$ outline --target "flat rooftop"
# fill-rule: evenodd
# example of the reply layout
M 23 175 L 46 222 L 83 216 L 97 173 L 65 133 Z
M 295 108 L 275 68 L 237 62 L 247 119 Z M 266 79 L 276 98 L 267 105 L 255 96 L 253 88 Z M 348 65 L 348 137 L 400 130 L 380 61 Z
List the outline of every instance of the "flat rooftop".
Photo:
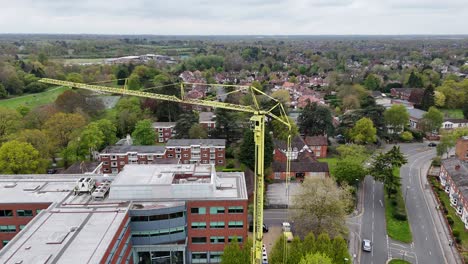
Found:
M 195 200 L 226 199 L 247 199 L 247 194 L 245 180 L 243 172 L 238 172 L 222 173 L 216 172 L 212 165 L 176 164 L 178 165 L 136 165 L 128 164 L 124 168 L 115 178 L 110 189 L 109 199 L 124 200 L 160 201 Z
M 71 264 L 92 263 L 99 263 L 103 257 L 111 242 L 123 222 L 129 220 L 126 216 L 128 209 L 128 203 L 127 207 L 123 206 L 106 207 L 102 208 L 83 205 L 79 208 L 75 207 L 71 208 L 62 205 L 51 207 L 43 211 L 37 216 L 17 235 L 0 252 L 0 263 L 10 263 L 14 264 L 19 263 L 33 263 L 37 264 L 54 263 L 67 263 Z

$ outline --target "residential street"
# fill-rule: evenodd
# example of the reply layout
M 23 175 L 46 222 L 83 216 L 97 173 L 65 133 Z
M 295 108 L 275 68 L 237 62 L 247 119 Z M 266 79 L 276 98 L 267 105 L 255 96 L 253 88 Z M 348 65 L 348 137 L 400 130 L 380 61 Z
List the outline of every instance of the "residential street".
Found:
M 394 241 L 386 235 L 385 219 L 383 203 L 384 194 L 382 184 L 374 181 L 371 177 L 367 177 L 363 184 L 363 204 L 364 211 L 362 215 L 354 218 L 349 223 L 351 231 L 360 232 L 359 241 L 365 238 L 373 240 L 373 251 L 369 253 L 359 250 L 358 254 L 361 264 L 374 264 L 385 263 L 386 259 L 395 258 L 404 259 L 413 263 L 437 264 L 442 263 L 459 263 L 457 255 L 452 253 L 451 249 L 448 245 L 448 237 L 440 220 L 437 215 L 436 207 L 431 198 L 431 191 L 426 184 L 425 178 L 420 176 L 429 168 L 430 161 L 435 155 L 435 149 L 427 147 L 426 142 L 418 144 L 400 144 L 401 151 L 408 157 L 408 163 L 401 168 L 402 186 L 402 191 L 407 203 L 408 217 L 413 235 L 413 243 L 409 244 Z M 391 149 L 392 145 L 388 145 L 385 150 Z M 356 247 L 350 251 L 356 251 Z M 360 221 L 361 225 L 357 226 Z

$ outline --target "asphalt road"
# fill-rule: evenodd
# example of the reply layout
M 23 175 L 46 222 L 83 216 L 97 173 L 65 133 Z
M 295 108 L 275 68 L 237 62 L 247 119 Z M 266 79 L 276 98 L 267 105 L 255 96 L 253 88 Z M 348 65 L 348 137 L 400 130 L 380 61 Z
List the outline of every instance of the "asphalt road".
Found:
M 374 181 L 370 176 L 366 178 L 363 185 L 364 196 L 363 203 L 364 212 L 361 218 L 360 240 L 365 238 L 373 240 L 373 251 L 370 253 L 360 251 L 360 263 L 365 264 L 376 264 L 385 263 L 387 259 L 394 258 L 404 259 L 413 263 L 436 264 L 447 263 L 440 245 L 439 239 L 431 213 L 433 210 L 428 205 L 425 199 L 424 192 L 425 185 L 421 184 L 420 177 L 420 171 L 435 155 L 435 149 L 427 147 L 427 143 L 421 144 L 403 144 L 399 145 L 401 150 L 407 157 L 408 163 L 402 167 L 400 173 L 402 180 L 402 187 L 404 198 L 406 197 L 408 217 L 413 235 L 413 243 L 407 244 L 392 240 L 386 235 L 385 212 L 383 205 L 384 193 L 382 184 Z M 393 145 L 389 145 L 386 149 L 390 149 Z

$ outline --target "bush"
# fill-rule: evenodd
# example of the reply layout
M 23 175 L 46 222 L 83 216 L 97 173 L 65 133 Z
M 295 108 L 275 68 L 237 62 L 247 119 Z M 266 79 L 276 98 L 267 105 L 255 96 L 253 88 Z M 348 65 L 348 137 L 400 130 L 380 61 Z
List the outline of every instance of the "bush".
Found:
M 413 140 L 413 136 L 411 132 L 407 131 L 403 132 L 400 136 L 401 139 L 406 142 L 409 142 Z
M 454 221 L 451 216 L 447 216 L 447 220 L 450 226 L 453 226 L 454 222 Z
M 443 210 L 445 215 L 449 214 L 448 213 L 447 207 L 446 209 L 444 206 Z
M 457 237 L 456 236 L 455 240 L 457 244 L 461 244 L 462 241 L 461 238 Z
M 460 235 L 460 231 L 456 230 L 453 231 L 453 236 L 455 237 L 459 237 Z
M 402 221 L 406 221 L 407 219 L 407 218 L 406 214 L 399 212 L 395 212 L 394 211 L 393 216 L 396 220 Z
M 438 157 L 434 157 L 432 161 L 432 166 L 441 166 L 441 157 L 437 156 Z
M 226 166 L 226 168 L 230 169 L 235 168 L 235 165 L 233 161 L 231 160 L 230 162 L 229 160 Z
M 391 202 L 392 206 L 397 206 L 398 202 L 397 204 L 397 201 L 392 199 Z
M 424 137 L 424 133 L 417 131 L 411 131 L 412 134 L 415 141 L 419 141 L 420 142 L 422 141 Z

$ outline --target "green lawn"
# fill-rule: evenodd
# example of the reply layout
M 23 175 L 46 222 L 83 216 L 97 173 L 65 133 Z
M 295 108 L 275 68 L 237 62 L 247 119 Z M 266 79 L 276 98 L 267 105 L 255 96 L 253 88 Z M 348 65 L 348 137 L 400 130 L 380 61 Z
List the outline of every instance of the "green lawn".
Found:
M 409 262 L 404 260 L 398 259 L 393 259 L 389 261 L 388 264 L 412 264 Z
M 18 97 L 7 99 L 0 100 L 0 106 L 7 107 L 7 108 L 16 109 L 18 106 L 23 105 L 29 107 L 30 109 L 53 102 L 58 96 L 66 90 L 71 89 L 67 87 L 55 87 L 41 93 L 34 94 L 30 94 Z
M 412 236 L 411 231 L 408 220 L 399 220 L 395 218 L 392 212 L 396 210 L 399 205 L 404 207 L 405 205 L 403 196 L 400 189 L 395 195 L 395 198 L 397 202 L 396 206 L 392 203 L 392 199 L 387 196 L 385 191 L 385 211 L 387 230 L 388 235 L 393 239 L 403 242 L 408 243 L 412 242 Z M 400 168 L 394 170 L 394 175 L 400 175 Z M 406 211 L 406 207 L 404 210 Z
M 448 210 L 448 216 L 449 216 L 454 220 L 454 224 L 452 226 L 452 230 L 453 232 L 457 231 L 460 233 L 461 245 L 463 251 L 468 251 L 468 234 L 465 230 L 464 224 L 456 213 L 455 209 L 450 205 L 450 202 L 448 194 L 444 192 L 444 191 L 435 177 L 430 177 L 430 181 L 433 186 L 435 187 L 434 190 L 443 206 L 444 207 Z
M 450 118 L 458 118 L 463 119 L 464 117 L 463 113 L 461 109 L 444 109 L 442 110 L 445 116 L 445 117 Z
M 338 159 L 336 158 L 321 158 L 317 160 L 320 162 L 324 162 L 328 163 L 329 168 L 330 176 L 334 177 L 335 176 L 335 172 Z

